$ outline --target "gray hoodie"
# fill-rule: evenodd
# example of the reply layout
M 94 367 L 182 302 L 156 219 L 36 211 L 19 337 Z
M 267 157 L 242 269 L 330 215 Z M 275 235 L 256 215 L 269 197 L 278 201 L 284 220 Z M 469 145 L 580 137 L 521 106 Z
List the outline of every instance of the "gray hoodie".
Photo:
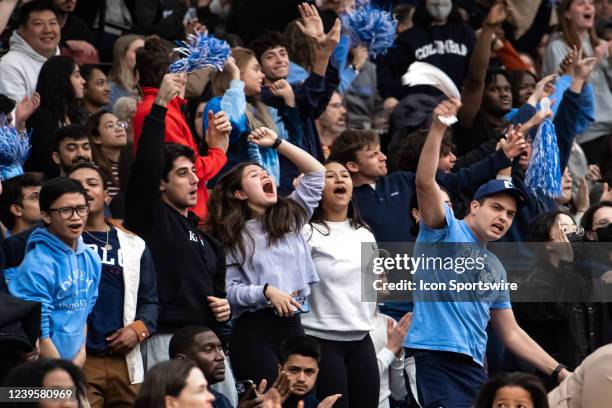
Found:
M 35 91 L 38 77 L 41 67 L 48 58 L 38 53 L 15 31 L 10 38 L 10 51 L 0 59 L 0 94 L 3 94 L 18 102 L 26 95 L 30 95 Z M 56 55 L 60 55 L 59 46 L 56 51 Z

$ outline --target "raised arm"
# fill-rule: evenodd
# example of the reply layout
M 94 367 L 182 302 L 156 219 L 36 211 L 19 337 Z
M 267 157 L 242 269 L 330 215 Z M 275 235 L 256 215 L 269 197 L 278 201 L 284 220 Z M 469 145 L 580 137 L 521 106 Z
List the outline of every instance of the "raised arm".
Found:
M 498 1 L 491 9 L 484 23 L 479 35 L 470 60 L 467 78 L 466 78 L 462 92 L 462 99 L 463 105 L 458 114 L 458 119 L 463 127 L 470 128 L 480 108 L 484 91 L 485 76 L 488 68 L 491 55 L 491 46 L 495 29 L 500 24 L 509 16 L 509 9 L 505 1 Z
M 272 147 L 275 143 L 280 142 L 277 146 L 278 153 L 283 155 L 295 165 L 301 173 L 307 173 L 324 171 L 325 167 L 317 160 L 305 151 L 285 140 L 279 139 L 275 132 L 267 128 L 262 127 L 254 130 L 248 137 L 249 141 L 263 147 Z
M 145 119 L 137 153 L 130 171 L 129 185 L 126 195 L 126 213 L 124 224 L 128 229 L 140 234 L 145 230 L 151 221 L 155 204 L 160 198 L 159 184 L 163 176 L 164 161 L 163 152 L 165 129 L 166 106 L 173 98 L 179 94 L 184 82 L 184 77 L 178 74 L 165 75 L 151 110 Z
M 423 222 L 428 228 L 437 229 L 444 227 L 445 219 L 444 201 L 441 190 L 436 181 L 436 175 L 438 168 L 440 154 L 441 142 L 447 127 L 447 126 L 440 121 L 441 117 L 455 116 L 462 103 L 455 99 L 451 99 L 440 103 L 434 110 L 434 118 L 421 153 L 417 167 L 416 178 L 416 188 L 419 207 Z

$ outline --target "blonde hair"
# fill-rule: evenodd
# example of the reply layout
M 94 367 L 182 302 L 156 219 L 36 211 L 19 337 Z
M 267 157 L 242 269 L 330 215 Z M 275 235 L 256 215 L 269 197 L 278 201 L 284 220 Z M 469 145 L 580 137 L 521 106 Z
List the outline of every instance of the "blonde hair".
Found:
M 145 40 L 144 36 L 133 34 L 128 34 L 118 38 L 113 47 L 113 64 L 107 79 L 114 81 L 134 95 L 138 95 L 137 80 L 135 72 L 135 68 L 131 70 L 126 63 L 126 54 L 130 46 L 137 40 Z
M 246 114 L 249 128 L 253 129 L 264 126 L 276 131 L 276 126 L 269 112 L 269 108 L 261 100 L 259 95 L 254 95 L 247 98 Z M 211 75 L 212 92 L 214 96 L 222 96 L 229 89 L 232 76 L 227 69 L 222 71 L 216 71 Z M 237 65 L 240 70 L 241 75 L 251 59 L 256 59 L 255 53 L 248 49 L 241 47 L 236 47 L 232 49 L 232 56 L 235 60 Z

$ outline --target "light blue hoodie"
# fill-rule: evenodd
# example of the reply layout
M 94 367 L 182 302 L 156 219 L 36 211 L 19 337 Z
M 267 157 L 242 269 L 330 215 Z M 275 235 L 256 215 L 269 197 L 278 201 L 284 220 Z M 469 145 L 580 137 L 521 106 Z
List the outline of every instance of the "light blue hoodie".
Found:
M 41 339 L 51 338 L 62 359 L 73 359 L 85 341 L 84 328 L 87 318 L 95 303 L 97 297 L 101 271 L 100 257 L 83 243 L 82 238 L 78 239 L 76 252 L 45 228 L 38 228 L 29 237 L 26 247 L 26 255 L 16 274 L 8 284 L 10 293 L 15 297 L 30 301 L 37 301 L 42 303 Z

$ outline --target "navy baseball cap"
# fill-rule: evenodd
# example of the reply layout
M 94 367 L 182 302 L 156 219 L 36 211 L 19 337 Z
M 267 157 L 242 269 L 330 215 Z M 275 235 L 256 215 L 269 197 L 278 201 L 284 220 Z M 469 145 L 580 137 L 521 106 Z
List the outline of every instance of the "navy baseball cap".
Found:
M 527 199 L 526 194 L 520 189 L 514 186 L 512 182 L 508 180 L 493 179 L 482 185 L 478 189 L 474 195 L 473 199 L 477 200 L 502 192 L 507 193 L 513 196 L 516 200 L 518 205 L 524 204 Z

